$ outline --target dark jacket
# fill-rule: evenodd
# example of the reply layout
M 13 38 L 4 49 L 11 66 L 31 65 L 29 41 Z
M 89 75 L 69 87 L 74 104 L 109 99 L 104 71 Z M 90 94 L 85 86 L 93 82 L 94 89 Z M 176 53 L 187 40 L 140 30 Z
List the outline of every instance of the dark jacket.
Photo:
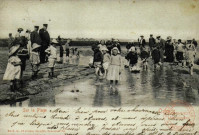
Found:
M 149 53 L 148 52 L 143 50 L 143 52 L 142 50 L 140 56 L 142 60 L 145 59 L 147 59 L 149 57 Z
M 13 45 L 14 38 L 13 37 L 9 37 L 8 40 L 8 48 L 10 49 Z
M 40 29 L 39 32 L 40 37 L 42 41 L 41 45 L 42 43 L 42 46 L 49 46 L 50 42 L 50 36 L 47 30 L 46 32 L 44 29 Z
M 155 45 L 155 40 L 152 36 L 152 38 L 149 38 L 149 47 L 154 47 Z
M 40 37 L 38 32 L 37 31 L 33 31 L 30 36 L 31 40 L 31 44 L 36 43 L 39 45 L 41 45 L 42 41 Z
M 197 41 L 192 41 L 192 42 L 195 46 L 196 48 L 198 44 Z
M 157 49 L 155 49 L 153 50 L 151 56 L 152 54 L 152 58 L 154 62 L 154 64 L 158 64 L 156 63 L 160 62 L 160 51 Z
M 135 65 L 138 61 L 138 57 L 137 53 L 131 52 L 129 52 L 126 57 L 126 59 L 130 61 L 130 64 Z
M 146 42 L 144 38 L 141 44 L 141 38 L 139 41 L 139 47 L 145 47 Z
M 94 62 L 101 62 L 102 64 L 103 60 L 103 56 L 100 50 L 99 49 L 95 49 L 94 54 Z

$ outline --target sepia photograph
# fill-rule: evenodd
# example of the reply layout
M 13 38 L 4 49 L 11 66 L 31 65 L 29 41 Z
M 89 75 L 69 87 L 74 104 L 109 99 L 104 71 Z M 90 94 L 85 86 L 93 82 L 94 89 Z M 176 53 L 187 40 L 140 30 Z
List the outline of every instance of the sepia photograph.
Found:
M 54 112 L 61 113 L 65 107 L 69 109 L 76 108 L 76 112 L 87 112 L 80 107 L 105 109 L 106 108 L 115 108 L 114 112 L 122 111 L 121 107 L 134 108 L 133 111 L 145 113 L 150 110 L 136 110 L 139 106 L 145 108 L 166 108 L 180 106 L 188 110 L 187 118 L 180 130 L 186 125 L 194 127 L 193 121 L 196 120 L 199 103 L 199 49 L 198 45 L 199 41 L 199 0 L 193 0 L 112 0 L 14 0 L 0 0 L 0 113 L 4 113 L 4 108 L 11 110 L 22 108 L 24 113 L 31 108 L 36 108 L 40 107 L 45 109 L 37 109 L 38 112 L 46 109 L 59 107 L 60 109 L 49 110 L 50 113 Z M 10 116 L 15 117 L 14 113 L 8 113 L 1 118 Z M 129 134 L 123 131 L 127 135 L 133 134 L 133 130 L 129 130 Z M 80 135 L 86 133 L 86 131 L 77 131 Z M 115 129 L 111 128 L 112 132 L 121 133 Z M 170 117 L 164 113 L 164 120 Z M 150 134 L 146 131 L 141 134 Z M 48 135 L 50 131 L 43 133 Z M 193 111 L 195 106 L 197 110 Z M 101 130 L 97 133 L 102 133 Z

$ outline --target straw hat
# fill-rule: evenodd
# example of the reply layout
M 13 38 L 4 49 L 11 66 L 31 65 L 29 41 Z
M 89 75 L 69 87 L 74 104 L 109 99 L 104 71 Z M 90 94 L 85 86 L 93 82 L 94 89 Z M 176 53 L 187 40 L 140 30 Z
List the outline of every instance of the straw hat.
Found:
M 136 50 L 137 49 L 133 46 L 129 49 L 131 52 L 135 52 Z
M 23 28 L 18 28 L 18 31 L 23 31 Z
M 10 48 L 9 55 L 10 56 L 16 52 L 20 47 L 20 45 L 17 45 L 13 46 Z
M 101 51 L 106 50 L 104 51 L 108 51 L 107 47 L 103 46 L 101 47 Z
M 171 40 L 172 38 L 173 37 L 169 36 L 168 35 L 167 40 Z
M 156 38 L 160 38 L 162 36 L 158 35 L 157 34 Z
M 42 47 L 36 43 L 33 43 L 32 51 L 33 50 L 37 48 Z
M 56 44 L 58 43 L 56 39 L 54 39 L 50 42 Z

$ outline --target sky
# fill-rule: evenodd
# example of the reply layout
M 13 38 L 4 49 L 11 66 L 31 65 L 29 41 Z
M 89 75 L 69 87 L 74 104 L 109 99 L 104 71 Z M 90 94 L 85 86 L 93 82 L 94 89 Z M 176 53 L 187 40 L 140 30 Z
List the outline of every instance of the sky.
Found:
M 42 24 L 47 23 L 49 32 L 51 37 L 56 37 L 59 35 L 65 38 L 108 38 L 131 39 L 137 39 L 141 34 L 148 38 L 149 34 L 160 35 L 164 38 L 171 36 L 176 39 L 181 38 L 185 39 L 194 38 L 199 39 L 199 0 L 119 0 L 78 0 L 25 0 L 0 0 L 0 38 L 8 37 L 8 33 L 16 34 L 17 28 L 21 27 L 25 29 L 33 29 L 35 25 L 42 27 Z

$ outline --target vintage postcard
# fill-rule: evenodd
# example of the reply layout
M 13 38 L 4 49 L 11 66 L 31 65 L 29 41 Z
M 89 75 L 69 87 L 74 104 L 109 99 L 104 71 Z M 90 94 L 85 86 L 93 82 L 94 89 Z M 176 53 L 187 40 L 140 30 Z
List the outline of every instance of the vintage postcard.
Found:
M 82 0 L 0 0 L 0 135 L 174 135 L 199 135 L 199 29 L 199 0 Z

